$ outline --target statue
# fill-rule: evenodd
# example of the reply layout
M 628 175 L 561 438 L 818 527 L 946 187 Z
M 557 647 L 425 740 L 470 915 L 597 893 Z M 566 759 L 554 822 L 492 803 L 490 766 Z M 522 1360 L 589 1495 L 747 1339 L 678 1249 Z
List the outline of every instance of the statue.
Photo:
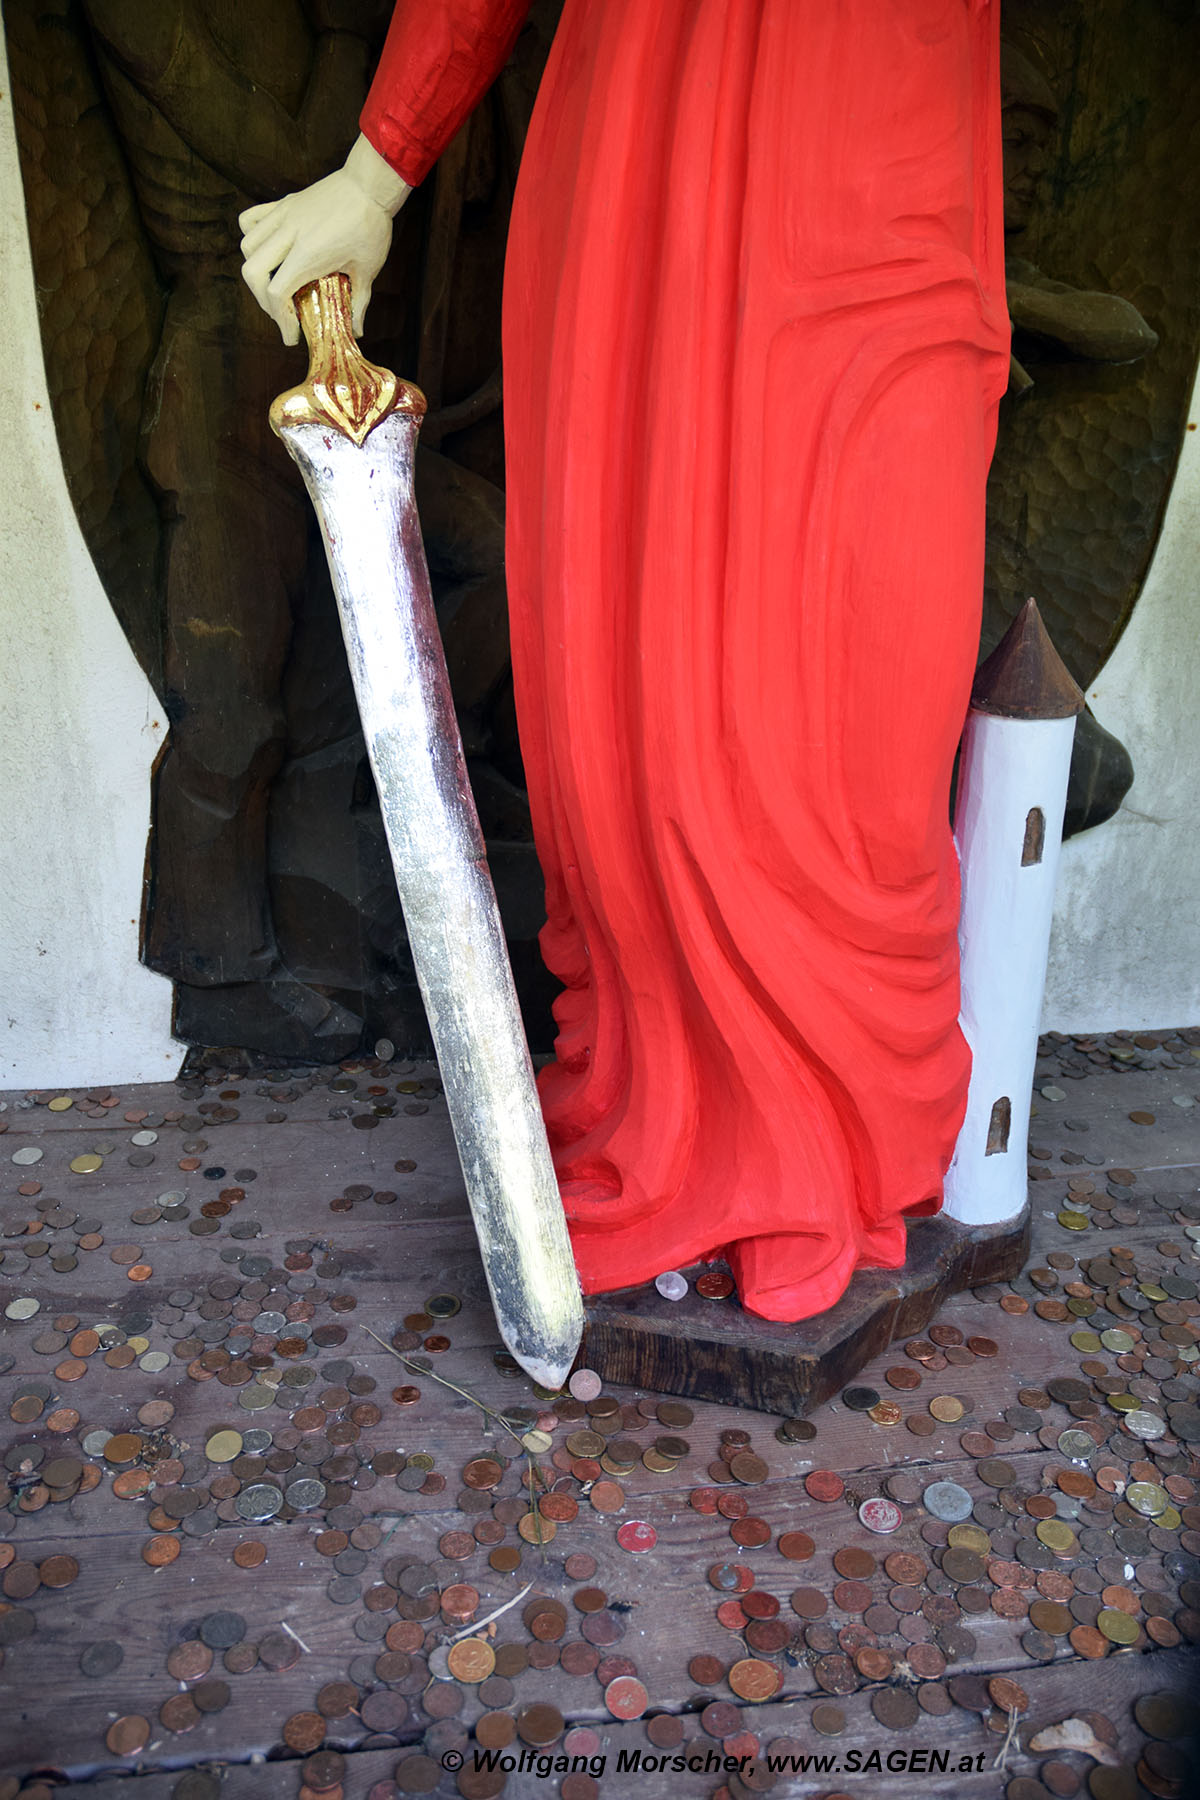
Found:
M 836 8 L 669 1 L 650 9 L 567 0 L 533 117 L 511 225 L 504 297 L 509 597 L 522 745 L 549 912 L 541 946 L 566 989 L 557 1003 L 557 1063 L 542 1074 L 542 1100 L 584 1288 L 612 1290 L 724 1248 L 750 1311 L 789 1321 L 829 1308 L 858 1267 L 902 1264 L 906 1216 L 935 1210 L 965 1103 L 968 1056 L 957 1024 L 957 880 L 946 798 L 978 645 L 986 472 L 1010 358 L 1004 286 L 997 16 L 988 0 L 850 0 Z M 295 288 L 338 267 L 354 274 L 360 311 L 398 211 L 505 60 L 526 8 L 514 0 L 401 0 L 349 160 L 314 187 L 244 215 L 248 282 L 286 329 Z

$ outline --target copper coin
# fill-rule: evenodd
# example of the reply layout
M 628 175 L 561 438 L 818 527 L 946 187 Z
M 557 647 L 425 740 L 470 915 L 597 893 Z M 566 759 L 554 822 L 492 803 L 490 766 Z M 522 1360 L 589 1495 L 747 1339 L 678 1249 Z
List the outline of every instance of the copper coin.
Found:
M 158 1718 L 165 1730 L 178 1734 L 191 1730 L 200 1723 L 202 1715 L 191 1694 L 185 1692 L 175 1694 L 167 1698 L 159 1708 Z
M 826 1503 L 838 1500 L 844 1492 L 844 1483 L 836 1473 L 826 1470 L 815 1470 L 804 1477 L 804 1486 L 809 1495 L 815 1500 Z
M 623 1507 L 625 1500 L 624 1492 L 616 1482 L 608 1480 L 601 1480 L 593 1483 L 589 1495 L 589 1502 L 594 1511 L 607 1514 L 617 1512 Z
M 858 1681 L 857 1673 L 849 1656 L 835 1653 L 821 1656 L 813 1666 L 813 1674 L 818 1684 L 824 1691 L 843 1696 L 855 1691 Z
M 730 1669 L 727 1678 L 730 1688 L 739 1698 L 752 1703 L 761 1703 L 771 1698 L 782 1684 L 782 1678 L 778 1670 L 771 1664 L 754 1659 L 747 1658 L 734 1663 Z
M 1110 1647 L 1109 1642 L 1102 1633 L 1093 1626 L 1077 1625 L 1069 1632 L 1069 1641 L 1078 1654 L 1089 1660 L 1099 1659 L 1107 1655 Z
M 876 1692 L 871 1698 L 871 1709 L 876 1719 L 887 1728 L 893 1730 L 909 1730 L 916 1722 L 921 1712 L 916 1697 L 908 1690 L 896 1687 L 885 1687 Z
M 894 1666 L 892 1657 L 889 1652 L 874 1646 L 863 1646 L 855 1652 L 853 1660 L 858 1671 L 865 1679 L 872 1681 L 886 1680 L 891 1674 Z
M 556 1707 L 547 1703 L 534 1703 L 524 1707 L 517 1719 L 517 1732 L 524 1742 L 536 1748 L 543 1748 L 555 1743 L 562 1734 L 565 1722 L 561 1713 Z
M 78 1561 L 70 1554 L 60 1553 L 45 1558 L 38 1567 L 42 1586 L 51 1589 L 60 1589 L 71 1585 L 78 1577 L 80 1570 Z
M 123 1757 L 134 1755 L 145 1747 L 151 1735 L 151 1728 L 148 1720 L 139 1715 L 129 1715 L 118 1718 L 109 1728 L 105 1738 L 106 1746 L 113 1754 Z
M 695 1291 L 703 1298 L 714 1301 L 723 1300 L 731 1296 L 734 1291 L 734 1283 L 728 1275 L 718 1272 L 713 1272 L 700 1276 L 695 1283 Z
M 284 1743 L 297 1754 L 307 1755 L 318 1749 L 324 1742 L 326 1734 L 326 1721 L 318 1713 L 309 1711 L 294 1714 L 284 1722 L 281 1733 Z
M 260 1566 L 266 1561 L 267 1553 L 266 1545 L 257 1540 L 247 1540 L 237 1545 L 233 1552 L 232 1559 L 236 1566 L 245 1569 L 252 1569 Z
M 802 1587 L 793 1592 L 790 1602 L 793 1610 L 801 1617 L 808 1619 L 818 1619 L 824 1616 L 828 1609 L 828 1600 L 821 1590 L 813 1587 Z
M 780 1554 L 789 1560 L 801 1561 L 810 1559 L 815 1554 L 815 1541 L 804 1531 L 791 1531 L 781 1535 L 776 1546 Z
M 181 1552 L 181 1545 L 178 1537 L 165 1533 L 153 1537 L 146 1542 L 142 1550 L 143 1560 L 151 1567 L 164 1567 L 177 1559 Z
M 890 1579 L 899 1585 L 910 1585 L 920 1583 L 926 1574 L 927 1566 L 923 1559 L 911 1553 L 896 1551 L 886 1557 L 884 1564 L 885 1571 Z
M 779 1618 L 765 1619 L 752 1619 L 747 1623 L 744 1634 L 747 1645 L 760 1656 L 772 1656 L 780 1653 L 787 1647 L 792 1635 L 790 1629 Z
M 743 1451 L 733 1457 L 729 1463 L 729 1468 L 736 1480 L 745 1484 L 759 1484 L 767 1480 L 769 1469 L 765 1461 L 750 1451 Z
M 213 1651 L 198 1639 L 191 1639 L 176 1645 L 168 1652 L 166 1660 L 167 1671 L 175 1680 L 184 1681 L 194 1680 L 206 1674 L 212 1666 Z
M 699 1715 L 700 1724 L 705 1733 L 711 1737 L 720 1740 L 730 1737 L 739 1730 L 741 1723 L 741 1715 L 738 1708 L 726 1701 L 713 1701 L 704 1707 Z
M 906 1658 L 915 1675 L 926 1680 L 936 1680 L 945 1672 L 946 1660 L 941 1650 L 934 1644 L 925 1642 L 911 1644 L 906 1653 Z
M 835 1584 L 833 1591 L 834 1604 L 842 1611 L 861 1614 L 872 1604 L 873 1595 L 868 1583 L 855 1581 L 842 1581 Z
M 623 1720 L 631 1720 L 642 1716 L 649 1702 L 649 1694 L 643 1683 L 634 1676 L 621 1676 L 607 1685 L 604 1692 L 605 1703 L 612 1717 Z
M 716 1657 L 706 1654 L 698 1654 L 691 1659 L 688 1666 L 689 1677 L 697 1685 L 703 1687 L 715 1686 L 724 1679 L 725 1665 Z
M 335 1720 L 349 1716 L 357 1707 L 360 1697 L 358 1688 L 348 1682 L 334 1680 L 324 1685 L 316 1695 L 316 1708 L 323 1718 Z
M 833 1567 L 842 1577 L 859 1582 L 867 1580 L 875 1571 L 877 1566 L 875 1557 L 865 1549 L 857 1546 L 845 1545 L 836 1551 L 833 1558 Z
M 646 1732 L 652 1744 L 657 1748 L 667 1750 L 676 1748 L 683 1742 L 684 1734 L 683 1722 L 678 1716 L 668 1713 L 660 1713 L 649 1718 L 646 1723 Z
M 30 1561 L 14 1561 L 5 1571 L 0 1587 L 8 1599 L 21 1600 L 31 1597 L 42 1583 L 37 1565 Z

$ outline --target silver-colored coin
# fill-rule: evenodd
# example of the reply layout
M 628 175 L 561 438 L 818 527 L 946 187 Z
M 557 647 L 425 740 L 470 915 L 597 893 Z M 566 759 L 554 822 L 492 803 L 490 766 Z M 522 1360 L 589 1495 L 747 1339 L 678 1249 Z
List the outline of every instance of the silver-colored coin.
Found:
M 689 1291 L 689 1285 L 686 1279 L 680 1272 L 671 1270 L 661 1273 L 655 1280 L 655 1286 L 659 1294 L 670 1301 L 680 1301 Z
M 169 1366 L 171 1359 L 167 1353 L 160 1351 L 148 1351 L 139 1360 L 139 1368 L 144 1372 L 154 1374 L 161 1372 Z
M 117 1141 L 113 1139 L 102 1139 L 95 1142 L 91 1148 L 93 1154 L 107 1156 L 118 1148 Z
M 269 1483 L 255 1483 L 242 1489 L 233 1502 L 240 1517 L 250 1522 L 261 1522 L 276 1516 L 284 1502 L 283 1492 L 276 1486 Z
M 1155 1440 L 1165 1435 L 1167 1428 L 1165 1421 L 1157 1415 L 1142 1409 L 1135 1409 L 1124 1414 L 1123 1422 L 1128 1430 L 1136 1437 L 1142 1440 Z
M 315 1478 L 309 1477 L 301 1477 L 290 1484 L 285 1492 L 288 1505 L 298 1512 L 308 1511 L 320 1506 L 324 1501 L 326 1493 L 325 1483 Z
M 278 1335 L 286 1330 L 288 1323 L 284 1314 L 276 1311 L 263 1311 L 258 1314 L 253 1322 L 255 1331 L 267 1335 Z
M 5 1308 L 5 1315 L 8 1319 L 19 1322 L 25 1321 L 37 1314 L 40 1309 L 40 1302 L 32 1296 L 24 1296 L 11 1301 Z
M 184 1204 L 187 1198 L 185 1190 L 169 1190 L 157 1196 L 157 1205 L 164 1207 L 172 1207 Z
M 30 1145 L 22 1147 L 13 1154 L 11 1159 L 12 1163 L 21 1166 L 30 1166 L 42 1161 L 44 1153 L 40 1147 Z
M 1091 1457 L 1097 1448 L 1096 1442 L 1088 1433 L 1069 1427 L 1061 1433 L 1057 1440 L 1058 1448 L 1063 1455 L 1073 1460 L 1084 1461 Z
M 449 1681 L 455 1679 L 449 1667 L 448 1659 L 450 1648 L 449 1644 L 440 1644 L 428 1657 L 428 1667 L 430 1674 L 439 1680 Z
M 130 1142 L 140 1148 L 150 1146 L 158 1142 L 158 1134 L 151 1130 L 142 1129 L 132 1135 Z
M 970 1517 L 973 1509 L 973 1501 L 969 1492 L 959 1484 L 948 1480 L 933 1482 L 922 1494 L 922 1501 L 927 1511 L 934 1517 L 946 1523 L 962 1522 Z
M 86 1455 L 93 1457 L 101 1455 L 113 1434 L 108 1428 L 99 1428 L 89 1431 L 81 1440 L 81 1446 Z
M 1138 1481 L 1128 1484 L 1123 1497 L 1126 1503 L 1138 1513 L 1153 1518 L 1165 1511 L 1170 1504 L 1170 1497 L 1165 1489 L 1153 1482 Z
M 1045 1085 L 1039 1091 L 1042 1097 L 1051 1102 L 1059 1102 L 1066 1098 L 1066 1091 L 1054 1085 Z
M 250 1383 L 239 1389 L 238 1396 L 239 1404 L 247 1410 L 259 1410 L 273 1405 L 275 1396 L 272 1388 L 256 1383 Z
M 386 1038 L 381 1038 L 374 1044 L 374 1054 L 377 1059 L 383 1062 L 390 1062 L 394 1058 L 395 1050 L 393 1042 Z
M 250 1427 L 242 1432 L 243 1450 L 249 1454 L 261 1454 L 271 1447 L 273 1440 L 273 1435 L 271 1431 L 262 1427 Z

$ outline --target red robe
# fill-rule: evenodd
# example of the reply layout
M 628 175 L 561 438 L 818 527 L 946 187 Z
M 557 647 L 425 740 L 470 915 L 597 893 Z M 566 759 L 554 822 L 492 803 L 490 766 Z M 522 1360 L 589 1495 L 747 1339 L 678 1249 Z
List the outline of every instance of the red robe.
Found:
M 529 133 L 513 211 L 504 296 L 509 592 L 520 732 L 548 904 L 543 954 L 566 987 L 557 1004 L 558 1056 L 540 1086 L 584 1288 L 603 1292 L 724 1250 L 748 1308 L 791 1321 L 833 1305 L 856 1267 L 903 1264 L 906 1214 L 935 1210 L 964 1109 L 970 1058 L 958 1027 L 958 872 L 946 813 L 950 768 L 965 713 L 979 635 L 986 475 L 1007 368 L 996 6 L 989 0 L 566 0 Z M 410 184 L 420 180 L 504 62 L 527 7 L 514 0 L 400 0 L 362 129 Z

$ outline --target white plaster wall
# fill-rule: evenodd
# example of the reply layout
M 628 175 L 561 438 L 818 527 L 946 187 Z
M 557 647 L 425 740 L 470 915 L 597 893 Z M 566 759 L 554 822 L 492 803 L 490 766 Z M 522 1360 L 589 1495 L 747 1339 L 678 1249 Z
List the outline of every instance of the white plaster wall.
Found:
M 4 430 L 0 460 L 0 1086 L 28 1088 L 165 1079 L 181 1064 L 182 1048 L 170 1035 L 170 984 L 138 961 L 138 925 L 149 806 L 149 769 L 163 736 L 161 709 L 124 639 L 84 545 L 66 489 L 45 382 L 3 40 L 0 33 L 0 360 L 5 376 Z
M 1129 747 L 1136 777 L 1122 808 L 1112 820 L 1063 846 L 1042 1024 L 1043 1030 L 1151 1029 L 1200 1023 L 1200 431 L 1188 430 L 1155 557 L 1127 629 L 1087 696 L 1098 719 Z M 1200 380 L 1189 418 L 1200 419 Z

